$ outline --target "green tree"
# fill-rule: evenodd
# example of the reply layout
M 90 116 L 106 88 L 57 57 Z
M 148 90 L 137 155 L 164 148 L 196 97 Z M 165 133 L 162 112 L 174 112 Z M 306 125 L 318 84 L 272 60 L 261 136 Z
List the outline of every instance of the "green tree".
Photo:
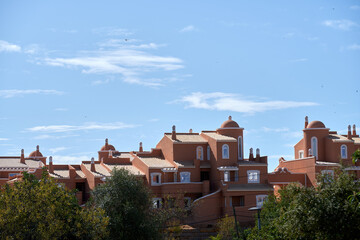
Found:
M 109 224 L 108 226 L 110 234 L 109 239 L 158 239 L 161 237 L 160 230 L 162 223 L 160 216 L 152 207 L 152 200 L 150 191 L 143 181 L 134 175 L 123 169 L 118 170 L 114 169 L 112 172 L 111 177 L 107 178 L 106 183 L 95 188 L 92 193 L 92 200 L 94 205 L 104 209 L 109 217 Z
M 259 232 L 256 227 L 252 231 L 248 239 L 333 239 L 359 239 L 358 233 L 360 232 L 360 212 L 357 206 L 358 202 L 349 200 L 349 196 L 359 193 L 359 182 L 354 181 L 353 176 L 348 174 L 341 170 L 334 178 L 324 175 L 319 176 L 317 188 L 307 188 L 296 185 L 290 185 L 279 191 L 280 197 L 270 196 L 263 206 L 261 217 L 261 222 L 262 228 Z
M 358 161 L 360 160 L 360 149 L 357 149 L 352 155 L 352 160 L 354 164 Z
M 53 179 L 49 178 L 45 171 L 40 180 L 36 179 L 34 175 L 24 172 L 22 181 L 15 182 L 13 186 L 5 185 L 0 192 L 0 235 L 1 239 L 99 239 L 106 238 L 108 219 L 104 214 L 103 210 L 96 208 L 81 208 L 78 203 L 74 193 L 57 184 Z

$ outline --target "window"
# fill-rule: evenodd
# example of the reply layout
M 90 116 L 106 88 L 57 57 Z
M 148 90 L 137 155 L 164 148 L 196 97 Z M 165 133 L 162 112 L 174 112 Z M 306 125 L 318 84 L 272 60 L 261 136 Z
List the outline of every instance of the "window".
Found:
M 241 160 L 243 159 L 242 143 L 242 138 L 240 135 L 238 138 L 238 159 Z
M 237 206 L 244 206 L 244 196 L 232 196 L 230 200 L 231 200 L 232 206 L 236 207 Z
M 267 195 L 257 195 L 256 198 L 256 206 L 261 208 L 262 207 L 264 202 L 267 197 Z
M 305 151 L 301 150 L 299 152 L 299 159 L 305 158 L 304 157 L 304 152 Z
M 326 174 L 332 176 L 334 176 L 334 171 L 332 170 L 322 170 L 321 173 L 325 175 Z
M 324 175 L 324 182 L 327 183 L 331 182 L 334 176 L 334 171 L 332 170 L 322 170 L 321 173 L 322 174 Z
M 162 207 L 162 199 L 160 198 L 153 198 L 153 208 L 157 208 L 158 209 Z
M 225 143 L 222 147 L 222 158 L 225 159 L 229 159 L 229 146 L 226 144 Z
M 161 185 L 161 173 L 151 173 L 151 185 Z
M 174 182 L 177 182 L 177 172 L 174 172 Z
M 341 148 L 341 158 L 343 159 L 347 159 L 347 146 L 346 145 L 342 145 Z
M 20 173 L 9 173 L 9 178 L 10 178 L 19 174 Z
M 224 180 L 225 182 L 229 182 L 230 180 L 230 175 L 229 171 L 224 171 Z
M 316 137 L 312 137 L 311 139 L 311 143 L 312 155 L 316 157 L 317 160 L 318 158 L 318 150 L 317 152 L 318 148 L 318 144 L 317 139 Z
M 184 204 L 185 208 L 190 208 L 191 206 L 191 198 L 189 197 L 184 197 Z
M 210 175 L 209 172 L 205 171 L 201 171 L 201 175 L 200 178 L 201 176 L 201 181 L 209 180 L 210 179 Z
M 256 170 L 249 170 L 247 171 L 248 179 L 248 183 L 259 183 L 260 181 L 260 171 Z
M 207 146 L 207 160 L 210 160 L 211 153 L 210 150 L 210 146 Z
M 180 181 L 185 183 L 189 183 L 190 181 L 190 172 L 181 172 L 180 175 Z
M 199 146 L 196 148 L 196 158 L 200 160 L 203 160 L 203 147 Z
M 236 183 L 238 180 L 238 171 L 235 171 L 235 176 L 234 179 Z

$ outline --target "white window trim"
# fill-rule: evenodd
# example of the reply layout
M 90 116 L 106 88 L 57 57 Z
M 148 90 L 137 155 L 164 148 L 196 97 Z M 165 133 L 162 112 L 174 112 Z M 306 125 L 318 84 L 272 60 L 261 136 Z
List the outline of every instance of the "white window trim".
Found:
M 260 171 L 258 170 L 249 170 L 248 169 L 247 174 L 248 183 L 260 183 Z M 253 174 L 251 173 L 256 173 L 257 175 L 257 179 L 255 180 L 250 180 L 249 178 L 250 174 Z
M 180 172 L 180 182 L 183 183 L 190 183 L 191 181 L 191 173 L 189 172 Z M 182 176 L 183 175 L 185 174 L 189 174 L 189 181 L 183 181 Z
M 316 160 L 318 160 L 318 139 L 316 137 L 312 137 L 311 139 L 311 143 L 312 155 L 316 157 Z M 314 141 L 312 140 L 315 140 L 315 147 L 314 145 Z M 315 149 L 316 151 L 313 150 Z M 316 154 L 313 153 L 315 152 Z
M 239 160 L 243 160 L 243 147 L 242 138 L 240 135 L 238 138 L 238 158 Z
M 152 199 L 153 203 L 153 208 L 159 209 L 157 208 L 162 208 L 162 199 L 160 198 L 154 198 Z M 159 200 L 159 207 L 157 207 L 158 205 L 154 203 L 157 203 Z
M 342 146 L 341 144 L 340 151 L 341 159 L 347 159 L 347 147 L 344 143 Z M 345 154 L 343 156 L 343 151 L 342 150 L 344 146 L 345 150 Z
M 224 171 L 224 182 L 229 182 L 230 180 L 230 171 Z
M 299 150 L 298 154 L 299 152 L 299 157 L 298 155 L 299 159 L 305 158 L 304 157 L 304 150 Z M 302 156 L 301 157 L 301 155 L 302 155 Z
M 210 146 L 207 146 L 207 160 L 210 160 L 211 153 L 210 148 Z
M 230 157 L 230 153 L 228 144 L 223 144 L 222 147 L 222 158 L 225 159 L 229 159 Z M 227 148 L 227 155 L 229 156 L 224 156 L 224 149 Z
M 153 173 L 151 173 L 151 185 L 154 186 L 161 185 L 161 173 L 155 172 Z M 159 176 L 159 183 L 153 181 L 154 176 Z
M 198 146 L 196 149 L 196 158 L 200 160 L 203 160 L 204 159 L 203 154 L 204 156 L 203 151 L 203 147 L 202 146 Z M 198 150 L 201 149 L 201 153 L 199 158 L 198 154 Z
M 263 205 L 264 201 L 268 196 L 269 195 L 256 195 L 256 206 L 261 208 Z M 261 204 L 259 204 L 259 199 L 262 199 Z

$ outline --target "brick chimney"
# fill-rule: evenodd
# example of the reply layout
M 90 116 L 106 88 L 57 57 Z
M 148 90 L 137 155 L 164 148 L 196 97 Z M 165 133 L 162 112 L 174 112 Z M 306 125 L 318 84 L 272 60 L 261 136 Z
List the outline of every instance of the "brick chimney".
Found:
M 348 125 L 348 132 L 347 137 L 348 139 L 352 139 L 351 132 L 351 127 L 352 126 Z
M 20 163 L 26 164 L 25 163 L 24 150 L 25 149 L 21 149 L 21 152 Z
M 253 161 L 254 159 L 253 152 L 253 148 L 250 148 L 249 151 L 249 161 Z
M 143 152 L 143 146 L 141 141 L 139 144 L 139 152 Z
M 306 116 L 305 119 L 305 128 L 307 128 L 308 124 L 308 116 Z
M 193 129 L 189 129 L 189 133 L 193 133 Z
M 172 140 L 176 140 L 176 128 L 174 124 L 172 127 Z
M 256 150 L 256 162 L 259 162 L 260 160 L 260 150 L 258 147 Z
M 50 156 L 49 159 L 49 171 L 50 173 L 54 173 L 53 160 L 52 156 Z
M 353 124 L 353 128 L 352 133 L 353 136 L 356 136 L 356 126 L 357 125 Z
M 95 168 L 94 157 L 92 157 L 91 160 L 91 170 L 92 172 L 96 172 Z

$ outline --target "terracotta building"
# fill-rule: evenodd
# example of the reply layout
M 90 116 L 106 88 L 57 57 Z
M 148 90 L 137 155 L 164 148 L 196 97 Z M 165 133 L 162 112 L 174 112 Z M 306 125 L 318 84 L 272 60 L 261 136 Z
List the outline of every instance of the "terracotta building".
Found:
M 356 128 L 355 124 L 351 127 L 349 124 L 347 134 L 343 135 L 329 129 L 320 121 L 316 121 L 308 122 L 308 117 L 305 117 L 305 125 L 303 131 L 303 137 L 294 147 L 294 160 L 290 160 L 288 161 L 282 158 L 279 159 L 279 164 L 273 173 L 269 173 L 269 183 L 278 186 L 286 185 L 292 182 L 297 182 L 305 186 L 316 186 L 316 175 L 323 173 L 334 175 L 334 170 L 340 167 L 341 163 L 347 167 L 344 169 L 356 175 L 357 178 L 360 178 L 360 163 L 353 164 L 352 159 L 352 155 L 356 150 L 360 148 L 360 140 L 359 135 L 356 134 Z

